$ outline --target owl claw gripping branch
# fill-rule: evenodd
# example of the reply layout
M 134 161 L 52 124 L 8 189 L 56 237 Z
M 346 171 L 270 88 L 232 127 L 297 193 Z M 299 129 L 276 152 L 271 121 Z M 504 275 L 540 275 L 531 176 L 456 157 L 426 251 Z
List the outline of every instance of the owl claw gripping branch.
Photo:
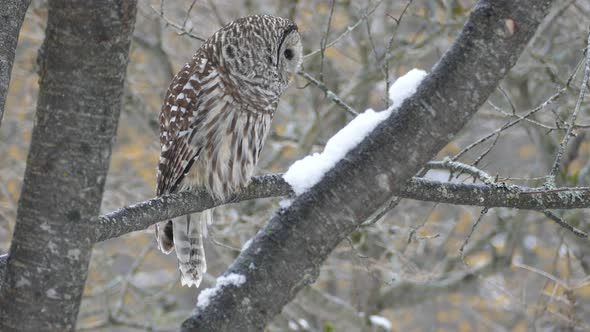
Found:
M 267 135 L 280 97 L 289 84 L 290 76 L 298 71 L 302 58 L 302 48 L 297 26 L 288 19 L 262 15 L 240 18 L 230 23 L 211 36 L 197 51 L 190 62 L 186 64 L 171 82 L 159 117 L 161 152 L 157 176 L 157 196 L 186 190 L 207 192 L 215 198 L 222 199 L 243 187 L 250 181 Z M 211 210 L 202 212 L 199 218 L 182 217 L 156 224 L 156 235 L 159 249 L 168 255 L 175 248 L 184 285 L 198 287 L 206 270 L 203 240 L 211 215 Z

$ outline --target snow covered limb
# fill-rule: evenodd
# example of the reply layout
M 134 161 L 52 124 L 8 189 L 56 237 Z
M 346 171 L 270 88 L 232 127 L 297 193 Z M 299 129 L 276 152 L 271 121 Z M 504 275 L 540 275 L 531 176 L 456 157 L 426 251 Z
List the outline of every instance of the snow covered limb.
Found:
M 460 36 L 419 87 L 417 93 L 409 99 L 332 169 L 314 187 L 298 196 L 288 208 L 280 210 L 254 238 L 251 245 L 242 253 L 224 274 L 244 275 L 246 281 L 238 287 L 223 288 L 183 324 L 183 331 L 259 331 L 305 286 L 315 281 L 324 260 L 336 246 L 393 195 L 395 188 L 400 188 L 442 148 L 450 141 L 485 101 L 516 61 L 551 5 L 552 0 L 481 0 L 473 11 Z

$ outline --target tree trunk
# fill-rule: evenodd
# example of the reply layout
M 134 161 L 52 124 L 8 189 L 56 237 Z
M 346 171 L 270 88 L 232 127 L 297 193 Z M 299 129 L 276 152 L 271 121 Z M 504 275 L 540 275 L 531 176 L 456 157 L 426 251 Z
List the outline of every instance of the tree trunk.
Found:
M 61 331 L 74 330 L 92 248 L 92 225 L 87 221 L 98 215 L 121 106 L 131 34 L 135 23 L 136 1 L 115 0 L 103 1 L 75 1 L 49 0 L 49 13 L 45 40 L 40 53 L 40 90 L 35 123 L 17 214 L 17 221 L 11 245 L 3 286 L 0 292 L 0 331 Z
M 5 103 L 8 91 L 12 68 L 19 34 L 24 18 L 25 14 L 31 0 L 16 1 L 10 0 L 0 0 L 0 88 L 0 124 L 1 126 Z

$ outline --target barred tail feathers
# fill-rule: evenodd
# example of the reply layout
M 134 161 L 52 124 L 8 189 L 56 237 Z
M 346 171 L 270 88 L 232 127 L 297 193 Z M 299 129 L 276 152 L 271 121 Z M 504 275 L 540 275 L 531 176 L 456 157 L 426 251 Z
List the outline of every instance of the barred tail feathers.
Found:
M 191 220 L 191 216 L 187 214 L 186 218 L 179 218 L 173 221 L 174 245 L 179 263 L 179 269 L 181 273 L 181 281 L 182 285 L 193 286 L 199 286 L 206 271 L 206 262 L 203 244 L 203 236 L 206 235 L 206 225 L 211 216 L 209 211 L 204 211 L 197 220 Z

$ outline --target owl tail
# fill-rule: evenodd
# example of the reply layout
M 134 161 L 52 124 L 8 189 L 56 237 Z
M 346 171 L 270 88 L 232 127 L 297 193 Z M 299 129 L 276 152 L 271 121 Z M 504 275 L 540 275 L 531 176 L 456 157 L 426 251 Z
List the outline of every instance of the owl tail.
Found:
M 191 220 L 191 216 L 187 214 L 186 218 L 179 218 L 173 222 L 173 229 L 174 245 L 179 263 L 179 268 L 181 272 L 181 283 L 190 287 L 194 285 L 198 287 L 206 270 L 206 262 L 203 244 L 203 237 L 207 235 L 207 226 L 211 220 L 211 210 L 207 210 L 202 212 L 197 220 Z

